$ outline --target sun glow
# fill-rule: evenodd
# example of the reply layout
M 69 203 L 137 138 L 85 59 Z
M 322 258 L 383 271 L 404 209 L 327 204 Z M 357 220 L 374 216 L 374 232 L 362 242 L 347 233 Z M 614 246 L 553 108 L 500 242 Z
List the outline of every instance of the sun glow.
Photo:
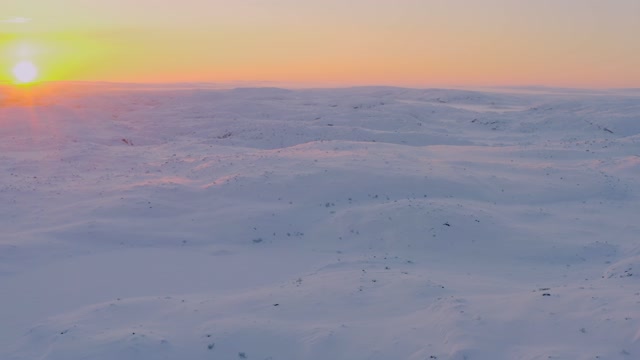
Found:
M 38 69 L 32 62 L 28 61 L 22 61 L 14 66 L 13 70 L 13 74 L 17 83 L 21 84 L 25 84 L 33 82 L 37 79 L 38 75 Z

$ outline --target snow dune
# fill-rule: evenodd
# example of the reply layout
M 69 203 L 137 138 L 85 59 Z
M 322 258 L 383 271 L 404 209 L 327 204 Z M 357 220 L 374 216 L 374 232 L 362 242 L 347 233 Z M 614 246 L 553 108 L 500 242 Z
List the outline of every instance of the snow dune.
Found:
M 629 359 L 640 358 L 640 248 L 638 244 L 640 204 L 640 94 L 632 91 L 584 91 L 537 89 L 476 91 L 374 87 L 368 88 L 292 90 L 272 88 L 217 89 L 192 86 L 156 88 L 102 84 L 69 84 L 31 96 L 3 87 L 0 98 L 0 223 L 0 359 L 161 359 Z

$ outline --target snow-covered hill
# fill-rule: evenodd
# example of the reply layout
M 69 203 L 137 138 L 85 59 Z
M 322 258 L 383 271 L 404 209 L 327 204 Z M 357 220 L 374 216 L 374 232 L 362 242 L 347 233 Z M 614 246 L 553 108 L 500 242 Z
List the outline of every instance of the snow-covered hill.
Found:
M 290 90 L 271 88 L 214 89 L 193 87 L 149 87 L 73 84 L 28 95 L 22 90 L 2 89 L 0 116 L 0 358 L 10 360 L 149 359 L 380 359 L 640 359 L 640 198 L 640 94 L 633 91 L 583 91 L 540 89 L 479 91 L 385 88 Z

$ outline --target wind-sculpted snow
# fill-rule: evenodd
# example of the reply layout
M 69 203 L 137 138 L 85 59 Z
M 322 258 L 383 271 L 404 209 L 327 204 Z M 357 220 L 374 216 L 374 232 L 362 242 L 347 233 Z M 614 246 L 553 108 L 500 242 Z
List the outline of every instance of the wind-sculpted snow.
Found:
M 532 89 L 478 91 L 384 88 L 290 90 L 271 88 L 213 89 L 209 87 L 143 87 L 102 84 L 69 84 L 53 90 L 41 89 L 35 95 L 4 88 L 0 112 L 0 223 L 4 232 L 0 240 L 0 358 L 9 360 L 140 359 L 573 359 L 633 359 L 640 356 L 638 215 L 640 211 L 640 94 L 633 91 L 587 91 Z

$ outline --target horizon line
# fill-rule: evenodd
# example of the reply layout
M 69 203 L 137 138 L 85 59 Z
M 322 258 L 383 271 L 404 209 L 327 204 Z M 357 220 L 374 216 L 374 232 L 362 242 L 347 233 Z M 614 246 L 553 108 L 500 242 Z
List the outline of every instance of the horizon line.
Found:
M 0 81 L 0 86 L 7 87 L 33 87 L 43 85 L 109 85 L 132 86 L 150 86 L 154 87 L 167 86 L 214 86 L 227 89 L 240 88 L 269 88 L 292 89 L 338 89 L 361 88 L 387 88 L 410 89 L 491 89 L 524 90 L 560 90 L 583 91 L 640 91 L 640 86 L 636 87 L 579 87 L 532 84 L 512 85 L 459 85 L 449 84 L 415 85 L 369 84 L 345 84 L 309 82 L 275 81 L 264 80 L 248 81 L 243 80 L 226 82 L 196 81 L 143 82 L 125 81 L 83 80 L 52 80 L 50 81 L 39 81 L 28 84 L 17 84 L 7 81 Z

